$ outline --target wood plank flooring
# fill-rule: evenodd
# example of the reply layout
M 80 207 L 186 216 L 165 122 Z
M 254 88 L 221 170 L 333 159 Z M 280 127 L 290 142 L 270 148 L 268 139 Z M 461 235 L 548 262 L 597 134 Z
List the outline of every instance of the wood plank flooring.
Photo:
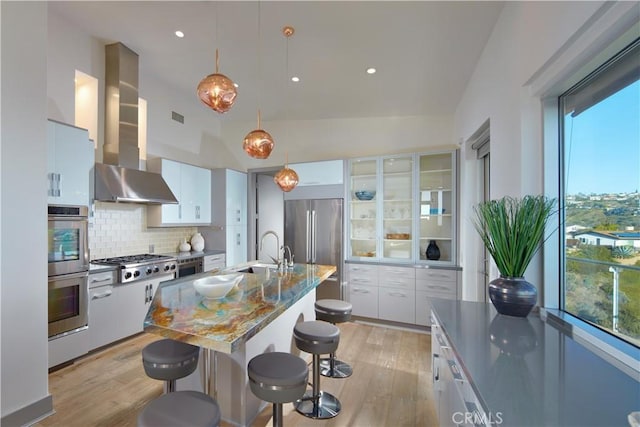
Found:
M 332 379 L 321 376 L 321 388 L 337 396 L 342 404 L 342 410 L 337 417 L 327 420 L 310 420 L 294 411 L 291 404 L 284 404 L 284 425 L 293 427 L 352 426 L 372 427 L 401 426 L 437 426 L 431 386 L 430 336 L 422 333 L 370 325 L 357 322 L 339 324 L 342 335 L 337 357 L 352 364 L 354 374 L 346 379 Z M 49 374 L 49 386 L 56 413 L 34 425 L 41 427 L 110 426 L 135 426 L 138 413 L 148 402 L 162 393 L 162 382 L 146 377 L 141 362 L 141 350 L 147 344 L 158 339 L 157 335 L 141 334 L 110 347 L 90 354 L 63 368 Z M 252 426 L 259 427 L 271 426 L 271 405 L 260 413 Z

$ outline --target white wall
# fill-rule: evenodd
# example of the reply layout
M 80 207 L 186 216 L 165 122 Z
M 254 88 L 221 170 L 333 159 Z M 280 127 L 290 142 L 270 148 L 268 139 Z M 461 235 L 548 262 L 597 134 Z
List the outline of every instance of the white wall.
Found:
M 0 2 L 2 67 L 1 84 L 1 158 L 0 181 L 1 185 L 0 216 L 2 266 L 0 275 L 1 311 L 1 415 L 3 424 L 12 425 L 5 417 L 34 403 L 48 400 L 47 311 L 47 266 L 45 261 L 47 250 L 46 149 L 46 129 L 47 107 L 43 97 L 47 86 L 46 73 L 47 5 L 42 2 Z
M 507 2 L 457 108 L 454 121 L 454 138 L 459 141 L 466 141 L 486 120 L 490 118 L 491 174 L 490 192 L 492 200 L 506 195 L 543 194 L 544 159 L 542 135 L 542 111 L 540 99 L 531 95 L 527 83 L 599 9 L 604 2 L 589 2 Z M 481 244 L 470 221 L 473 205 L 478 202 L 477 181 L 477 162 L 474 151 L 464 142 L 461 146 L 462 161 L 460 223 L 461 247 L 460 253 L 463 270 L 463 298 L 471 300 L 481 299 L 483 291 L 482 285 L 476 282 L 477 274 L 476 261 Z M 542 257 L 538 254 L 526 272 L 526 278 L 537 286 L 542 294 Z M 489 278 L 494 279 L 498 274 L 494 265 Z
M 271 134 L 275 143 L 274 149 L 269 158 L 264 160 L 252 159 L 243 152 L 242 145 L 245 135 L 256 128 L 257 122 L 242 122 L 224 123 L 222 127 L 222 138 L 236 157 L 242 159 L 244 169 L 262 168 L 283 165 L 287 152 L 289 163 L 312 161 L 338 159 L 400 153 L 426 151 L 431 149 L 454 148 L 452 137 L 452 116 L 412 116 L 402 117 L 354 118 L 319 120 L 262 122 L 262 128 Z

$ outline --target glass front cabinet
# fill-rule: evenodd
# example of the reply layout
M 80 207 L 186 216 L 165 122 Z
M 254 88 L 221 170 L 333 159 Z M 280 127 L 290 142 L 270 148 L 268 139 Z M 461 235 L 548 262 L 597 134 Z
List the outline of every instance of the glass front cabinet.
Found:
M 452 265 L 456 263 L 456 151 L 390 156 L 350 160 L 347 200 L 348 258 L 352 260 L 365 260 L 405 263 L 424 263 Z

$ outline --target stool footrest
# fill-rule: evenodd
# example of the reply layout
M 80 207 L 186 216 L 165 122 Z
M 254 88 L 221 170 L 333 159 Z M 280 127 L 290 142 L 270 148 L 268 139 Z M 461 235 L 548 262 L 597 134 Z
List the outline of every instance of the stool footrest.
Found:
M 336 397 L 329 393 L 322 391 L 315 397 L 312 392 L 308 392 L 300 399 L 294 403 L 294 408 L 301 414 L 309 418 L 318 419 L 328 419 L 337 416 L 341 409 L 341 403 Z

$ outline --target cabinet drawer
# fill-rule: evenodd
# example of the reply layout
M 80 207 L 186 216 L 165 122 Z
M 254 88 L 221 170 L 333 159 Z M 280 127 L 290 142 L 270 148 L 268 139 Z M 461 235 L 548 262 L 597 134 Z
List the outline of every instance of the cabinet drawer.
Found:
M 379 275 L 380 279 L 394 279 L 400 277 L 404 278 L 415 279 L 415 268 L 411 267 L 389 266 L 379 266 Z
M 416 279 L 432 280 L 445 281 L 457 281 L 457 271 L 455 270 L 438 269 L 432 268 L 427 269 L 418 268 L 416 271 Z
M 415 287 L 416 291 L 421 291 L 435 293 L 445 293 L 449 294 L 454 298 L 456 297 L 457 289 L 457 283 L 453 282 L 436 280 L 428 280 L 416 279 L 415 283 Z
M 355 275 L 364 276 L 364 275 L 377 277 L 378 273 L 378 265 L 354 264 L 347 264 L 348 266 L 347 270 L 350 275 L 354 274 Z
M 374 287 L 355 285 L 352 283 L 349 284 L 349 300 L 352 305 L 352 315 L 374 318 L 378 318 L 378 288 Z
M 359 285 L 370 286 L 378 286 L 378 273 L 377 266 L 373 265 L 349 264 L 348 267 L 348 279 L 350 283 Z
M 209 255 L 204 257 L 203 264 L 203 271 L 206 272 L 210 271 L 216 268 L 221 269 L 226 266 L 226 258 L 225 254 L 219 254 L 215 255 Z
M 103 272 L 95 273 L 90 273 L 88 277 L 88 285 L 89 289 L 94 288 L 100 286 L 110 285 L 116 282 L 116 270 L 111 270 Z
M 415 290 L 415 279 L 412 277 L 405 277 L 397 275 L 395 276 L 380 277 L 378 282 L 380 287 L 384 286 L 385 287 L 403 289 L 412 291 Z
M 379 319 L 415 324 L 415 291 L 391 288 L 380 288 L 379 297 Z

